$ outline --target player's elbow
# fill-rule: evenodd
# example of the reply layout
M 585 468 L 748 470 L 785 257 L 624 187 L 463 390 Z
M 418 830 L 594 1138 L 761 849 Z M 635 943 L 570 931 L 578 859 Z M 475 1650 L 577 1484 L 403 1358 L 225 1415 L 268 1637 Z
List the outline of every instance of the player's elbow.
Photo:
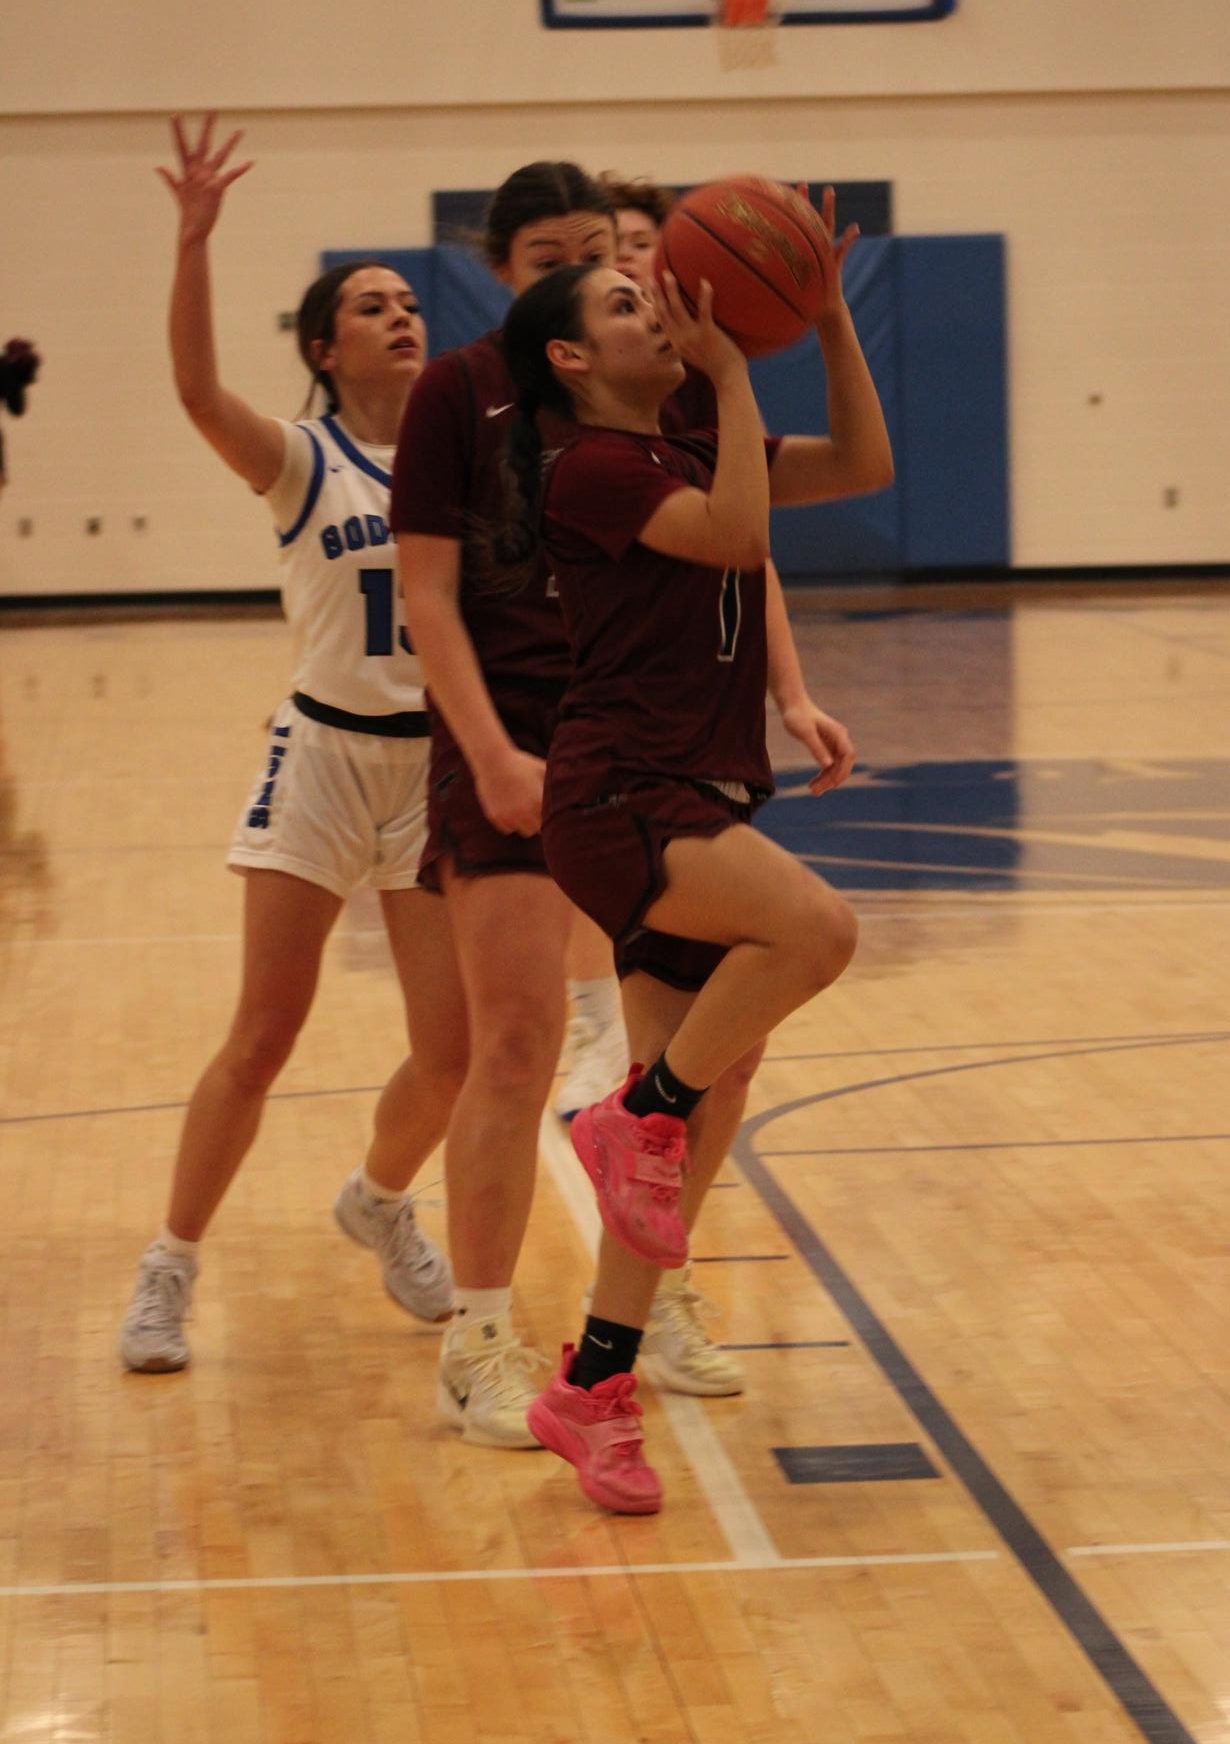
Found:
M 882 449 L 866 456 L 859 467 L 857 480 L 853 488 L 861 494 L 870 494 L 891 488 L 895 480 L 895 466 L 891 450 L 886 444 Z

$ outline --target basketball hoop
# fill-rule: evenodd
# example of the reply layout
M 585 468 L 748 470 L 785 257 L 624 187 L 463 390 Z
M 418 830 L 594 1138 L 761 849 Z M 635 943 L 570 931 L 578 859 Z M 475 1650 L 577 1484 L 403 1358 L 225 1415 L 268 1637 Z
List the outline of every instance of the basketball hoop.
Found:
M 772 27 L 780 22 L 781 12 L 781 0 L 715 0 L 714 9 L 715 22 L 723 29 L 759 29 Z

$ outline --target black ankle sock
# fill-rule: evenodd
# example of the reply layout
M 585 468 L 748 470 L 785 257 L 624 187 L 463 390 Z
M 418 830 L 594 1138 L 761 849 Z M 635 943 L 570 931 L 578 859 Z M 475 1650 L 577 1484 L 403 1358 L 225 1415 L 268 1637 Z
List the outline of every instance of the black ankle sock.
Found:
M 642 1330 L 592 1316 L 587 1318 L 582 1338 L 574 1354 L 567 1379 L 571 1385 L 589 1390 L 615 1374 L 630 1373 L 635 1363 L 642 1337 Z
M 691 1087 L 677 1078 L 667 1064 L 664 1053 L 645 1073 L 624 1098 L 624 1106 L 639 1118 L 654 1113 L 669 1114 L 687 1120 L 706 1091 Z

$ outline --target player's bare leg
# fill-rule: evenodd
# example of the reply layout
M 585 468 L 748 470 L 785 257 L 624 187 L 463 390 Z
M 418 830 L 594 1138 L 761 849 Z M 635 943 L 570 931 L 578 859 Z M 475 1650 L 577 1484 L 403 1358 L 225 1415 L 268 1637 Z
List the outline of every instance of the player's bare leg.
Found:
M 340 899 L 322 888 L 280 871 L 251 871 L 245 875 L 243 966 L 238 1006 L 228 1036 L 197 1082 L 184 1120 L 177 1153 L 166 1226 L 142 1258 L 134 1294 L 121 1331 L 121 1355 L 127 1367 L 159 1372 L 184 1367 L 190 1356 L 182 1328 L 197 1270 L 197 1246 L 257 1133 L 269 1090 L 288 1058 L 313 1002 L 324 946 L 342 905 Z
M 569 1120 L 583 1107 L 597 1101 L 623 1081 L 628 1069 L 628 1050 L 618 982 L 614 969 L 611 942 L 594 921 L 580 910 L 573 907 L 566 965 L 570 1010 L 565 1051 L 566 1073 L 555 1095 L 554 1108 L 560 1119 Z
M 743 1390 L 742 1365 L 711 1338 L 705 1324 L 706 1302 L 692 1286 L 691 1265 L 660 1273 L 645 1320 L 634 1322 L 646 1328 L 640 1351 L 643 1369 L 659 1386 L 704 1396 L 727 1395 Z M 687 1122 L 688 1167 L 679 1201 L 679 1213 L 690 1233 L 742 1122 L 750 1085 L 763 1053 L 763 1042 L 740 1059 L 712 1085 Z M 624 980 L 623 991 L 629 1035 L 638 1060 L 658 1059 L 696 998 L 696 993 L 677 990 L 641 972 Z M 639 1261 L 626 1272 L 616 1259 L 622 1250 L 613 1242 L 603 1299 L 608 1308 L 636 1311 L 641 1302 Z
M 373 1135 L 364 1165 L 347 1178 L 333 1209 L 341 1229 L 379 1258 L 385 1288 L 397 1303 L 423 1320 L 447 1321 L 453 1306 L 453 1281 L 448 1261 L 419 1227 L 412 1198 L 405 1191 L 445 1134 L 451 1112 L 464 1079 L 467 1057 L 466 1010 L 445 898 L 426 891 L 411 889 L 380 893 L 386 928 L 405 1003 L 410 1052 L 385 1086 L 375 1112 Z
M 499 1446 L 535 1445 L 524 1416 L 535 1391 L 529 1361 L 511 1326 L 511 1283 L 528 1220 L 536 1172 L 539 1124 L 557 1061 L 564 1021 L 564 960 L 569 924 L 569 905 L 553 882 L 544 875 L 519 873 L 468 879 L 445 873 L 445 883 L 469 1017 L 471 1058 L 450 1124 L 445 1151 L 450 1246 L 456 1281 L 457 1315 L 447 1331 L 441 1359 L 440 1410 L 470 1441 Z
M 655 929 L 728 946 L 728 953 L 696 997 L 666 1048 L 670 1070 L 682 1083 L 703 1090 L 763 1040 L 785 1018 L 838 978 L 854 954 L 858 926 L 853 911 L 840 895 L 788 853 L 746 825 L 736 825 L 714 838 L 678 837 L 663 851 L 668 885 L 648 910 L 644 920 Z

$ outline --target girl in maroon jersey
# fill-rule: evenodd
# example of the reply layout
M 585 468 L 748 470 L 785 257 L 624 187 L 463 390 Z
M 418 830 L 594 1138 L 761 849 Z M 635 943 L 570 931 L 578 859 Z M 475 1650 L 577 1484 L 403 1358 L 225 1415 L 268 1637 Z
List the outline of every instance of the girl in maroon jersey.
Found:
M 504 326 L 506 351 L 517 389 L 518 420 L 509 442 L 521 512 L 497 545 L 506 558 L 527 553 L 539 531 L 557 578 L 575 666 L 549 756 L 543 835 L 555 879 L 617 942 L 631 1034 L 658 1033 L 664 1043 L 652 1066 L 573 1123 L 574 1144 L 597 1190 L 606 1231 L 586 1334 L 529 1412 L 537 1437 L 576 1465 L 585 1493 L 615 1511 L 654 1512 L 661 1487 L 644 1459 L 631 1369 L 660 1266 L 683 1263 L 687 1237 L 676 1207 L 686 1156 L 686 1122 L 715 1080 L 763 1042 L 774 1026 L 840 975 L 854 951 L 856 921 L 845 900 L 789 854 L 747 826 L 753 808 L 773 787 L 763 735 L 767 656 L 764 577 L 770 503 L 803 503 L 886 488 L 894 475 L 887 430 L 841 289 L 841 266 L 856 231 L 824 246 L 825 299 L 817 324 L 828 383 L 830 437 L 764 438 L 743 355 L 712 322 L 708 287 L 692 319 L 670 283 L 655 303 L 613 269 L 563 271 L 517 300 Z M 711 376 L 717 396 L 720 434 L 661 435 L 657 412 L 681 379 L 685 357 Z M 533 419 L 542 408 L 573 415 L 582 428 L 552 464 L 544 494 Z M 831 764 L 811 785 L 820 792 L 847 772 Z M 832 191 L 823 213 L 832 236 Z
M 502 445 L 515 398 L 498 330 L 427 364 L 403 424 L 394 466 L 390 523 L 397 537 L 408 627 L 428 685 L 432 741 L 423 883 L 445 893 L 465 989 L 470 1031 L 470 1062 L 445 1143 L 449 1234 L 456 1281 L 456 1312 L 441 1353 L 438 1409 L 472 1443 L 513 1447 L 535 1446 L 525 1415 L 535 1390 L 530 1360 L 510 1322 L 511 1286 L 533 1195 L 540 1119 L 555 1070 L 563 1031 L 566 950 L 573 911 L 547 870 L 539 833 L 546 752 L 571 662 L 552 579 L 543 564 L 517 594 L 477 585 L 471 532 L 476 522 L 502 513 Z M 609 203 L 600 186 L 570 162 L 526 164 L 500 185 L 488 210 L 485 241 L 488 264 L 517 293 L 568 263 L 609 263 L 615 248 Z
M 736 1356 L 716 1342 L 702 1321 L 703 1298 L 692 1288 L 691 1263 L 662 1274 L 640 1349 L 640 1369 L 658 1384 L 702 1395 L 729 1395 L 743 1390 L 743 1369 Z M 784 728 L 823 769 L 833 768 L 835 785 L 853 765 L 853 748 L 844 727 L 812 702 L 789 623 L 779 575 L 771 559 L 765 565 L 768 687 Z M 751 1050 L 722 1080 L 718 1095 L 708 1092 L 688 1125 L 689 1169 L 680 1195 L 679 1214 L 690 1231 L 744 1118 L 748 1090 L 764 1048 Z M 616 210 L 616 267 L 647 293 L 654 287 L 654 261 L 662 227 L 677 199 L 674 191 L 646 177 L 626 178 L 605 171 L 601 180 Z M 715 428 L 718 420 L 716 396 L 711 378 L 687 361 L 684 380 L 660 410 L 660 425 L 665 434 Z M 652 1057 L 658 1051 L 656 1036 L 633 1038 L 638 1058 Z

